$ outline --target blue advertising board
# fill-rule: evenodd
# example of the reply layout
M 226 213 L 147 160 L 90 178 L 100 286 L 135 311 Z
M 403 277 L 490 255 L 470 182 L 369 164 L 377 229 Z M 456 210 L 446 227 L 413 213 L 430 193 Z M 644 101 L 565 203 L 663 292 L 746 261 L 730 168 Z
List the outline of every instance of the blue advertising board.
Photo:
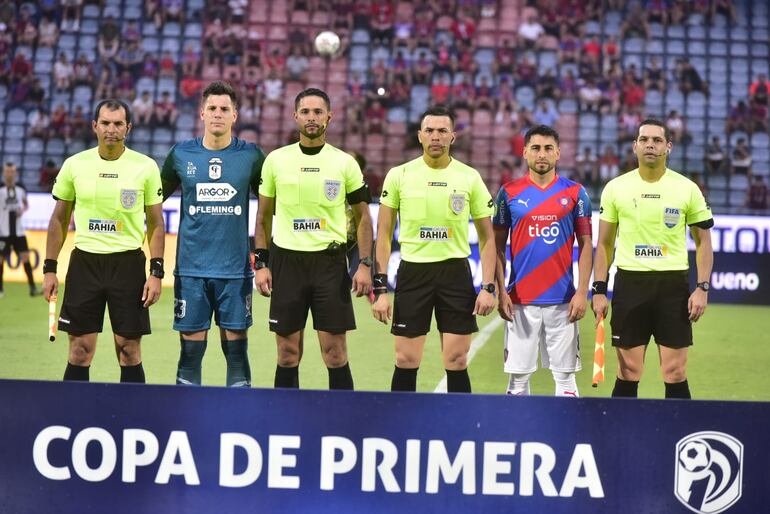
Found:
M 531 397 L 518 398 L 496 395 L 385 393 L 269 390 L 229 390 L 225 388 L 42 382 L 0 380 L 0 513 L 96 513 L 387 512 L 660 513 L 699 512 L 761 513 L 770 505 L 770 403 Z

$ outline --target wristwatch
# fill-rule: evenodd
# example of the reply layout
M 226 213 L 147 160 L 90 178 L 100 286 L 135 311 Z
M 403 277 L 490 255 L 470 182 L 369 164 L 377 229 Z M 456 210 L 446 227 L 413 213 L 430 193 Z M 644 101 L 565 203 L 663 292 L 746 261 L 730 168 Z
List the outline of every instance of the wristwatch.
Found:
M 700 282 L 696 284 L 696 287 L 701 289 L 705 292 L 709 292 L 710 288 L 710 282 L 708 281 L 703 281 L 705 282 Z
M 165 275 L 164 271 L 161 269 L 150 269 L 149 275 L 159 279 L 163 279 Z
M 373 263 L 371 257 L 367 257 L 360 259 L 360 264 L 362 264 L 366 266 L 371 268 Z
M 495 284 L 494 283 L 491 283 L 487 284 L 483 284 L 480 288 L 491 294 L 494 294 L 496 290 Z
M 257 270 L 258 270 L 269 267 L 268 266 L 268 264 L 266 262 L 262 261 L 255 261 L 254 265 L 254 269 Z

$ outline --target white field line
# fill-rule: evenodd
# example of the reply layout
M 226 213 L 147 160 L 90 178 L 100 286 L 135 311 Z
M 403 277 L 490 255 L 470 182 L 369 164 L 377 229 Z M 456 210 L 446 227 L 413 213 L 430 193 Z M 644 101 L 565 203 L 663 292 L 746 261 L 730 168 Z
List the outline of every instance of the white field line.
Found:
M 495 331 L 503 324 L 504 320 L 495 313 L 495 318 L 484 327 L 472 341 L 468 356 L 468 365 L 469 365 L 479 350 L 481 350 Z M 446 392 L 446 375 L 445 375 L 433 391 L 435 392 Z

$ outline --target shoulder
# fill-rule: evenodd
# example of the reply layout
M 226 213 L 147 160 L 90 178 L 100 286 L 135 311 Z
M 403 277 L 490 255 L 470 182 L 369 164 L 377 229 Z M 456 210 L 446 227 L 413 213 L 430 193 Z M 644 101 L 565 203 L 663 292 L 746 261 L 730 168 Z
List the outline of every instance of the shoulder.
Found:
M 450 165 L 452 167 L 453 171 L 458 172 L 462 174 L 470 176 L 479 175 L 478 171 L 474 168 L 467 164 L 457 159 L 453 158 Z
M 267 154 L 267 159 L 276 159 L 290 157 L 299 154 L 299 147 L 298 143 L 292 143 L 294 144 L 287 145 L 277 148 L 273 150 Z
M 62 169 L 66 166 L 71 166 L 74 164 L 78 164 L 98 157 L 98 147 L 87 149 L 72 155 L 63 161 Z
M 252 153 L 259 155 L 263 155 L 264 153 L 260 147 L 255 143 L 246 141 L 236 137 L 233 137 L 233 144 L 232 148 L 236 151 L 240 151 Z

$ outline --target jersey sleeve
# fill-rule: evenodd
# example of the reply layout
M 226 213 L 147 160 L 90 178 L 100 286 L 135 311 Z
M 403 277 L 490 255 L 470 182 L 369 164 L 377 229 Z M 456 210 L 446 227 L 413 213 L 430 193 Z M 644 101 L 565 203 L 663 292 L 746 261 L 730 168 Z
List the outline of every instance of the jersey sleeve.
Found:
M 573 215 L 575 218 L 575 234 L 579 236 L 592 235 L 592 225 L 591 221 L 592 211 L 591 201 L 589 196 L 583 186 L 579 186 L 577 202 L 573 210 Z
M 253 164 L 251 169 L 250 180 L 250 186 L 253 193 L 258 196 L 259 192 L 259 187 L 261 182 L 261 178 L 262 170 L 265 160 L 265 155 L 261 148 L 256 147 L 256 156 Z
M 347 161 L 347 165 L 345 168 L 345 193 L 351 193 L 360 189 L 365 185 L 362 172 L 356 160 L 351 156 Z
M 144 185 L 144 199 L 145 207 L 162 203 L 163 199 L 163 190 L 160 170 L 154 160 L 150 161 L 147 166 L 147 176 Z
M 52 191 L 52 195 L 57 199 L 71 202 L 75 200 L 75 193 L 74 184 L 70 162 L 70 158 L 64 161 L 64 162 L 60 170 L 55 179 L 55 182 Z
M 258 192 L 263 196 L 273 198 L 275 197 L 275 187 L 274 164 L 275 158 L 273 153 L 270 153 L 265 159 L 262 166 Z
M 612 181 L 610 181 L 605 187 L 601 195 L 599 213 L 600 211 L 600 220 L 615 224 L 618 224 L 618 215 L 615 203 L 615 196 Z
M 713 215 L 710 208 L 703 195 L 699 187 L 695 183 L 690 181 L 690 197 L 686 214 L 686 225 L 692 225 L 711 219 Z
M 387 174 L 384 181 L 380 198 L 380 203 L 386 206 L 397 210 L 400 205 L 400 188 L 401 168 L 392 168 Z
M 501 187 L 496 196 L 494 208 L 495 212 L 493 216 L 493 225 L 506 228 L 510 228 L 512 225 L 512 219 L 508 205 L 509 200 L 507 191 Z
M 478 173 L 474 173 L 471 185 L 470 200 L 470 205 L 471 215 L 474 219 L 493 216 L 494 212 L 494 202 L 486 186 L 481 177 Z
M 175 154 L 176 146 L 174 146 L 169 152 L 164 162 L 160 175 L 162 182 L 168 183 L 179 184 L 180 180 L 177 171 L 175 167 Z

